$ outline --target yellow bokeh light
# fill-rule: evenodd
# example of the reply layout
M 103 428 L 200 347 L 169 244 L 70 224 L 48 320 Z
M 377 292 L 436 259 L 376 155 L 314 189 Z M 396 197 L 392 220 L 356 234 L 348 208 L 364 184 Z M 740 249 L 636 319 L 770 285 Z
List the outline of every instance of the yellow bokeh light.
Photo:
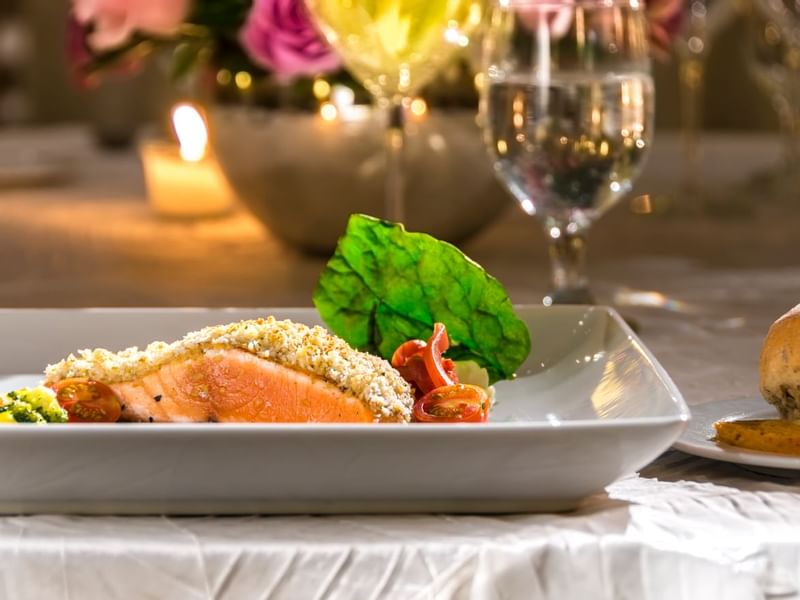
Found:
M 338 111 L 335 105 L 329 102 L 325 102 L 320 108 L 320 115 L 324 121 L 334 121 L 338 115 Z
M 318 79 L 314 81 L 312 89 L 314 96 L 319 100 L 324 100 L 330 95 L 331 91 L 331 86 L 326 80 L 322 79 Z
M 479 2 L 473 2 L 469 8 L 469 14 L 468 21 L 471 25 L 476 26 L 480 24 L 484 12 L 482 4 Z
M 242 90 L 246 90 L 250 88 L 252 84 L 252 77 L 249 72 L 240 71 L 236 73 L 234 80 L 237 87 Z
M 424 99 L 420 98 L 416 98 L 411 102 L 410 106 L 410 110 L 414 116 L 419 117 L 423 116 L 427 111 L 427 105 Z

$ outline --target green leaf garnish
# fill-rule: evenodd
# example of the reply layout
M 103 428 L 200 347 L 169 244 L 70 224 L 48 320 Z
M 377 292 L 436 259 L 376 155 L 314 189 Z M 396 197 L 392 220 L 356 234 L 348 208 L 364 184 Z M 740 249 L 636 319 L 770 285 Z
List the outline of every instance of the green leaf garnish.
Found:
M 451 343 L 447 356 L 455 360 L 473 360 L 488 371 L 491 382 L 511 377 L 530 352 L 530 337 L 527 327 L 515 314 L 511 303 L 503 286 L 454 246 L 423 233 L 408 233 L 403 226 L 363 215 L 351 215 L 345 234 L 323 272 L 313 295 L 313 301 L 327 326 L 354 347 L 378 354 L 388 359 L 399 345 L 410 339 L 427 339 L 431 335 L 435 321 L 444 323 Z

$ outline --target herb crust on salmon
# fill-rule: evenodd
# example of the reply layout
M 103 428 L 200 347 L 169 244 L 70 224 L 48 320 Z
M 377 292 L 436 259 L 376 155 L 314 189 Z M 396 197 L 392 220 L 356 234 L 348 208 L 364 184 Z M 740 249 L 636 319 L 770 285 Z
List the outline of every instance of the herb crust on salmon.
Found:
M 65 379 L 86 378 L 100 381 L 114 388 L 124 404 L 122 418 L 126 420 L 218 420 L 222 421 L 245 420 L 360 420 L 409 422 L 414 399 L 409 385 L 389 363 L 379 357 L 356 350 L 343 340 L 324 329 L 269 317 L 209 327 L 188 334 L 174 343 L 154 342 L 142 350 L 134 347 L 116 353 L 104 349 L 82 350 L 46 368 L 44 385 L 53 385 Z M 251 393 L 263 404 L 271 405 L 270 378 L 275 379 L 277 365 L 285 380 L 276 392 L 283 395 L 296 393 L 298 399 L 290 398 L 287 419 L 272 418 L 268 408 L 235 406 L 226 412 L 215 407 L 216 396 L 237 393 L 241 396 Z M 316 398 L 327 398 L 338 405 L 329 410 L 311 406 Z M 176 407 L 178 399 L 190 408 L 182 413 Z M 248 378 L 255 380 L 248 386 Z

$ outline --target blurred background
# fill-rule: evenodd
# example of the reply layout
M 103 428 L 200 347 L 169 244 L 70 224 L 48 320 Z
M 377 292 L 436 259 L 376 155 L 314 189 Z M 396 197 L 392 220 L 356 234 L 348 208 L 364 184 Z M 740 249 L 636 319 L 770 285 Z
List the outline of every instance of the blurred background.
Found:
M 64 0 L 4 0 L 0 6 L 0 124 L 47 124 L 67 122 L 90 122 L 112 139 L 114 127 L 128 127 L 131 123 L 148 121 L 162 116 L 169 88 L 167 71 L 152 63 L 133 75 L 106 77 L 101 85 L 88 88 L 77 85 L 71 76 L 66 48 L 68 2 Z M 746 0 L 715 0 L 709 7 L 703 35 L 706 91 L 701 108 L 703 127 L 714 130 L 774 129 L 779 125 L 768 89 L 757 82 L 757 77 L 747 65 L 754 61 L 750 40 L 754 17 Z M 668 60 L 654 65 L 657 94 L 657 125 L 662 128 L 679 128 L 681 124 L 679 71 L 681 66 L 676 54 Z
M 306 305 L 319 272 L 352 213 L 382 214 L 386 176 L 384 121 L 369 108 L 370 96 L 344 69 L 317 69 L 288 83 L 244 55 L 237 42 L 244 16 L 258 13 L 250 0 L 193 2 L 202 9 L 179 43 L 173 37 L 134 66 L 101 64 L 101 75 L 79 71 L 69 0 L 0 0 L 0 256 L 15 257 L 0 264 L 0 306 L 183 305 Z M 800 29 L 795 0 L 647 0 L 648 11 L 665 4 L 680 24 L 670 23 L 653 62 L 656 134 L 648 162 L 629 193 L 593 232 L 593 270 L 614 294 L 629 284 L 635 271 L 641 289 L 659 289 L 688 268 L 683 260 L 707 260 L 724 252 L 727 264 L 792 263 L 796 254 L 785 250 L 795 243 L 800 105 Z M 406 226 L 455 243 L 507 284 L 515 302 L 539 302 L 549 285 L 549 231 L 528 216 L 499 182 L 476 123 L 477 44 L 465 44 L 432 83 L 407 99 Z M 214 24 L 215 48 L 211 61 L 190 44 L 196 23 Z M 261 12 L 275 6 L 302 6 L 293 0 L 263 0 Z M 186 156 L 179 124 L 199 152 Z M 187 100 L 200 112 L 175 112 Z M 678 248 L 681 261 L 660 261 Z M 176 65 L 188 76 L 175 80 Z

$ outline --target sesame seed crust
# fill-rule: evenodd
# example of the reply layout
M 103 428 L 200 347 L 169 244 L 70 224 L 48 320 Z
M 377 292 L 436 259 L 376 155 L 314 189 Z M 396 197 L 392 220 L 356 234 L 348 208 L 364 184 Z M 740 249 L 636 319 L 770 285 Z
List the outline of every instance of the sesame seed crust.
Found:
M 310 327 L 287 320 L 278 321 L 272 317 L 209 327 L 188 334 L 182 339 L 170 344 L 160 341 L 151 343 L 143 350 L 133 347 L 116 353 L 104 349 L 82 350 L 45 369 L 45 384 L 51 384 L 66 378 L 85 377 L 111 384 L 137 380 L 159 369 L 167 363 L 211 350 L 235 348 L 292 369 L 318 376 L 360 399 L 368 406 L 377 421 L 410 422 L 413 399 L 410 386 L 388 362 L 377 356 L 355 350 L 343 340 L 319 326 Z

